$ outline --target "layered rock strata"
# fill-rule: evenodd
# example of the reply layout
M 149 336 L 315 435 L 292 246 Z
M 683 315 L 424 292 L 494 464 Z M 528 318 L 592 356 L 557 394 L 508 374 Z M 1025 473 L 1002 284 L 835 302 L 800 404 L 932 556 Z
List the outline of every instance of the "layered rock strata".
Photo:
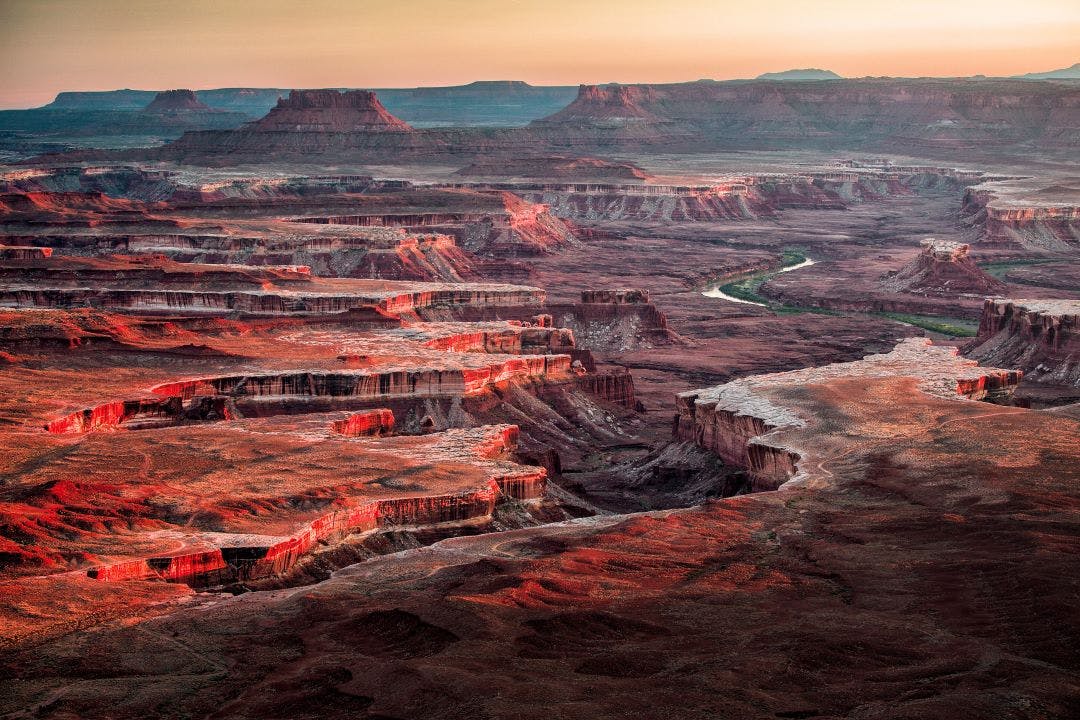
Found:
M 798 477 L 801 463 L 809 460 L 814 448 L 783 442 L 784 430 L 806 427 L 806 421 L 790 408 L 775 399 L 777 393 L 843 378 L 854 378 L 866 381 L 889 377 L 900 383 L 904 378 L 914 379 L 919 390 L 941 398 L 979 400 L 1010 393 L 1022 376 L 1022 372 L 979 367 L 972 361 L 960 358 L 955 348 L 932 346 L 929 340 L 909 339 L 902 342 L 890 353 L 869 356 L 859 361 L 746 378 L 705 390 L 688 391 L 677 395 L 674 435 L 678 441 L 689 441 L 715 453 L 726 463 L 748 471 L 755 489 L 770 490 Z
M 1080 387 L 1080 301 L 1070 300 L 1001 299 L 986 299 L 977 336 L 964 348 L 964 354 L 980 362 L 1006 365 L 1023 369 L 1027 379 L 1034 381 L 1076 386 Z

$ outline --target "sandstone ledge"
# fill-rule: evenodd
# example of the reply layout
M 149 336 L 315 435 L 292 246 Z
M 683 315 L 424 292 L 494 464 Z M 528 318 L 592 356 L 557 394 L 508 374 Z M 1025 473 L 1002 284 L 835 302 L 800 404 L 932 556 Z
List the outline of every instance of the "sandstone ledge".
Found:
M 858 361 L 745 378 L 712 388 L 685 392 L 678 395 L 674 433 L 677 439 L 692 442 L 719 455 L 726 463 L 747 469 L 756 489 L 773 489 L 792 479 L 805 479 L 809 473 L 800 463 L 808 453 L 807 448 L 784 440 L 782 431 L 807 427 L 812 421 L 801 416 L 783 398 L 805 387 L 845 379 L 878 380 L 912 378 L 920 391 L 938 398 L 980 400 L 997 393 L 1008 393 L 1020 380 L 1022 372 L 980 367 L 973 361 L 961 358 L 955 348 L 933 346 L 929 340 L 912 338 L 901 342 L 889 353 L 868 356 Z

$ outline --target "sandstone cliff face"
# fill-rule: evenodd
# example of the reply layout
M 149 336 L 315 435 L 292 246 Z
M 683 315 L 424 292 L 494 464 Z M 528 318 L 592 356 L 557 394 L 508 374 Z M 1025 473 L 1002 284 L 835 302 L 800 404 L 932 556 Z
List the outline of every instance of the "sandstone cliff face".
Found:
M 448 201 L 460 205 L 474 203 L 476 207 L 430 212 L 373 212 L 351 215 L 330 215 L 294 218 L 297 223 L 344 225 L 362 227 L 399 227 L 415 232 L 439 233 L 453 236 L 464 250 L 483 256 L 506 258 L 528 257 L 549 253 L 577 241 L 572 228 L 550 212 L 546 205 L 527 201 L 506 190 L 480 191 L 458 191 L 448 194 Z
M 1042 252 L 1066 252 L 1080 248 L 1080 207 L 1067 204 L 1035 204 L 1027 206 L 1013 202 L 1006 203 L 998 200 L 994 191 L 983 188 L 969 188 L 965 192 L 960 213 L 961 220 L 971 226 L 979 228 L 979 243 L 994 246 L 1010 246 Z
M 657 116 L 645 109 L 645 105 L 657 101 L 658 93 L 650 86 L 630 85 L 581 85 L 576 99 L 564 109 L 544 119 L 545 123 L 605 122 L 603 121 L 624 122 L 656 120 Z
M 964 349 L 965 355 L 981 362 L 1023 368 L 1027 379 L 1042 382 L 1080 386 L 1080 300 L 1059 300 L 986 299 L 978 334 Z
M 604 289 L 600 290 L 582 291 L 582 302 L 571 305 L 554 304 L 547 306 L 559 325 L 573 329 L 578 346 L 584 349 L 610 352 L 639 347 L 649 347 L 668 344 L 676 341 L 676 336 L 668 327 L 666 315 L 650 301 L 648 291 L 636 289 Z
M 378 436 L 393 433 L 395 422 L 392 410 L 384 408 L 379 408 L 352 414 L 343 420 L 334 421 L 331 425 L 332 431 L 348 437 L 371 436 Z
M 787 209 L 841 210 L 853 204 L 895 196 L 912 195 L 926 190 L 961 189 L 962 181 L 950 169 L 909 167 L 884 170 L 839 170 L 835 172 L 763 176 L 745 175 L 708 185 L 631 184 L 610 182 L 478 183 L 456 186 L 480 190 L 512 192 L 526 200 L 548 206 L 555 215 L 579 221 L 711 222 L 721 220 L 743 220 L 774 216 L 779 211 Z
M 638 405 L 635 395 L 632 375 L 625 368 L 617 371 L 598 373 L 589 373 L 579 376 L 576 381 L 579 387 L 596 396 L 606 401 L 614 403 L 630 409 L 637 409 Z
M 676 398 L 677 411 L 673 431 L 676 440 L 692 442 L 715 453 L 727 464 L 747 470 L 755 490 L 771 490 L 796 477 L 799 463 L 813 452 L 813 448 L 789 444 L 783 439 L 783 429 L 806 427 L 806 421 L 781 399 L 792 390 L 841 378 L 875 379 L 884 378 L 915 378 L 921 391 L 943 398 L 978 400 L 1009 393 L 1022 377 L 1022 372 L 980 367 L 959 357 L 955 348 L 935 347 L 926 339 L 909 339 L 902 342 L 890 353 L 870 356 L 858 361 L 746 378 L 712 388 L 681 393 Z

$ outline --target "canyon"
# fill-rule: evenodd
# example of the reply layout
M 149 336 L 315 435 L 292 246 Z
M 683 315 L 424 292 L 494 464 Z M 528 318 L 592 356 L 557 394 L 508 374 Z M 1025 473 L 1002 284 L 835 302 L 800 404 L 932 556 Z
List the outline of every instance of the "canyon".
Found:
M 407 90 L 220 90 L 62 94 L 47 112 L 225 118 L 148 145 L 121 123 L 114 146 L 74 142 L 8 158 L 0 171 L 0 622 L 0 715 L 7 717 L 431 718 L 674 717 L 1069 718 L 1077 696 L 1076 538 L 1080 532 L 1080 274 L 1077 85 L 1066 80 L 785 78 L 746 81 L 540 88 L 510 81 Z

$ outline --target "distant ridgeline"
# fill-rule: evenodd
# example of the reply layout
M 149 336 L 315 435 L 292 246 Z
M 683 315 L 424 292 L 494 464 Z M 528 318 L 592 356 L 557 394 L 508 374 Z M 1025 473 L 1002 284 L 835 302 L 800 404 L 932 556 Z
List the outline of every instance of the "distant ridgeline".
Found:
M 898 152 L 945 159 L 1048 150 L 1072 150 L 1080 147 L 1080 82 L 1065 79 L 999 78 L 840 78 L 828 70 L 807 69 L 765 74 L 760 79 L 659 84 L 615 84 L 540 88 L 516 81 L 477 82 L 462 86 L 369 91 L 252 89 L 151 92 L 128 90 L 88 93 L 61 93 L 53 103 L 35 110 L 0 112 L 0 130 L 12 142 L 60 141 L 71 147 L 128 149 L 123 154 L 93 149 L 64 156 L 63 160 L 172 160 L 211 164 L 272 161 L 290 155 L 331 155 L 359 161 L 399 158 L 458 161 L 461 157 L 528 155 L 551 157 L 601 155 L 614 149 L 629 152 L 671 152 L 787 150 Z M 101 138 L 126 136 L 111 144 Z
M 426 125 L 524 125 L 534 119 L 553 113 L 573 100 L 577 90 L 574 86 L 538 87 L 519 81 L 480 81 L 461 86 L 377 90 L 380 99 L 392 113 L 413 124 Z M 94 92 L 60 92 L 54 101 L 39 109 L 46 110 L 85 111 L 92 110 L 128 111 L 145 109 L 153 101 L 159 92 L 125 89 Z M 194 91 L 198 101 L 213 109 L 241 113 L 251 119 L 262 117 L 274 107 L 280 97 L 288 96 L 290 89 L 276 88 L 223 88 Z

